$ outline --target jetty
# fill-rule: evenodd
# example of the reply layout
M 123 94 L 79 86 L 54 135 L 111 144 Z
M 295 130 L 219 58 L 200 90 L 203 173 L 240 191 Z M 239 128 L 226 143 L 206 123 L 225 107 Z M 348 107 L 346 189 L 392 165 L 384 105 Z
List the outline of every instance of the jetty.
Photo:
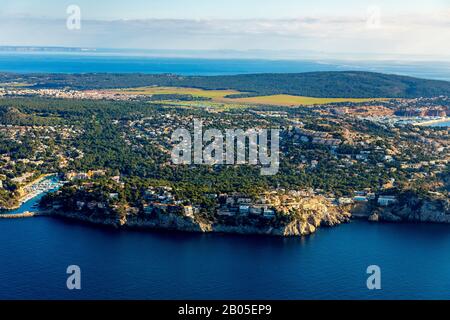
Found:
M 31 212 L 27 211 L 22 213 L 16 214 L 0 214 L 0 219 L 13 219 L 24 218 L 33 217 L 37 215 L 37 213 L 35 212 Z

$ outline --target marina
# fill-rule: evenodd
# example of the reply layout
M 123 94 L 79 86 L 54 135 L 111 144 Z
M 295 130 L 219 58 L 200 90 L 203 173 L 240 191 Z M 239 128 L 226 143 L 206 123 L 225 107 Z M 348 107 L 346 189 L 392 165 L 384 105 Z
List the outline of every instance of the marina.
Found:
M 20 199 L 20 205 L 40 195 L 50 191 L 55 190 L 62 186 L 64 184 L 57 179 L 57 175 L 46 175 L 39 179 L 35 182 L 28 185 L 23 188 L 23 192 L 26 194 Z
M 22 214 L 26 212 L 36 212 L 38 209 L 38 205 L 40 200 L 46 193 L 54 191 L 60 188 L 65 182 L 60 181 L 57 175 L 48 175 L 44 176 L 33 183 L 24 187 L 24 194 L 19 200 L 19 204 L 16 208 L 8 209 L 4 209 L 0 210 L 0 214 L 6 214 L 11 215 L 18 214 Z

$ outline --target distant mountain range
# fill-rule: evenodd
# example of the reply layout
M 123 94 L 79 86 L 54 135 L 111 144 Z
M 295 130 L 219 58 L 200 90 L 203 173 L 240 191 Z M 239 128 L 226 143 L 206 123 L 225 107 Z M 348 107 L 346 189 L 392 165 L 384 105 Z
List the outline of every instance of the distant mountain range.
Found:
M 94 48 L 88 48 L 66 47 L 51 47 L 29 46 L 0 46 L 0 52 L 43 52 L 41 53 L 48 52 L 62 53 L 69 52 L 83 52 L 90 51 L 94 52 L 98 50 Z
M 244 92 L 248 92 L 250 96 L 281 94 L 315 97 L 346 98 L 402 98 L 433 97 L 442 95 L 450 96 L 450 81 L 429 80 L 397 75 L 354 71 L 343 71 L 341 72 L 323 72 L 268 74 L 229 75 L 223 76 L 182 76 L 171 74 L 112 74 L 108 73 L 84 74 L 22 74 L 0 73 L 0 83 L 15 81 L 33 84 L 34 87 L 61 88 L 67 87 L 75 89 L 99 89 L 146 86 L 165 86 L 194 87 L 206 89 L 232 89 Z

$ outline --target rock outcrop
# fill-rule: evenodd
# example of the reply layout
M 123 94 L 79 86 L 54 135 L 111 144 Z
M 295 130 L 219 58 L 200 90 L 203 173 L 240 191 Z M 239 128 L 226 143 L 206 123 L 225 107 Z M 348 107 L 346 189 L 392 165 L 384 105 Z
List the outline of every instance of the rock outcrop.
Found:
M 369 217 L 368 220 L 368 221 L 373 222 L 378 222 L 380 219 L 379 213 L 377 212 L 372 213 Z
M 74 212 L 51 212 L 50 215 L 64 217 L 83 221 L 96 224 L 107 225 L 113 226 L 117 228 L 140 228 L 163 229 L 191 232 L 215 232 L 245 234 L 256 234 L 280 236 L 302 236 L 312 234 L 321 226 L 330 227 L 346 222 L 350 220 L 351 214 L 341 208 L 332 205 L 329 201 L 322 197 L 312 197 L 287 205 L 275 209 L 285 210 L 280 220 L 268 219 L 264 225 L 248 223 L 233 225 L 221 223 L 213 223 L 197 217 L 188 217 L 175 214 L 160 213 L 150 218 L 144 218 L 141 216 L 124 216 L 115 218 L 105 216 L 101 217 Z
M 420 222 L 445 223 L 450 223 L 450 199 L 419 199 L 414 197 L 406 201 L 395 205 L 380 209 L 380 221 L 399 222 L 403 221 Z
M 290 236 L 307 235 L 315 232 L 320 226 L 332 227 L 349 221 L 351 217 L 350 213 L 342 208 L 331 204 L 326 198 L 319 196 L 314 197 L 296 198 L 294 202 L 288 203 L 282 202 L 275 207 L 276 211 L 289 216 L 290 222 L 279 228 L 275 231 L 284 236 Z

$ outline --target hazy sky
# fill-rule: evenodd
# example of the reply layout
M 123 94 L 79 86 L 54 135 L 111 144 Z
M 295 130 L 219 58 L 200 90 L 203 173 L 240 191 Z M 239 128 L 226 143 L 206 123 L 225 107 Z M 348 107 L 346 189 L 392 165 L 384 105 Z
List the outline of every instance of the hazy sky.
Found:
M 225 1 L 203 0 L 129 0 L 125 1 L 77 0 L 72 1 L 58 0 L 0 0 L 0 45 L 70 46 L 79 47 L 124 48 L 195 50 L 292 50 L 302 55 L 325 57 L 397 58 L 406 59 L 450 59 L 450 0 L 339 0 L 229 0 Z M 68 5 L 77 5 L 81 10 L 81 30 L 68 30 L 66 26 Z

